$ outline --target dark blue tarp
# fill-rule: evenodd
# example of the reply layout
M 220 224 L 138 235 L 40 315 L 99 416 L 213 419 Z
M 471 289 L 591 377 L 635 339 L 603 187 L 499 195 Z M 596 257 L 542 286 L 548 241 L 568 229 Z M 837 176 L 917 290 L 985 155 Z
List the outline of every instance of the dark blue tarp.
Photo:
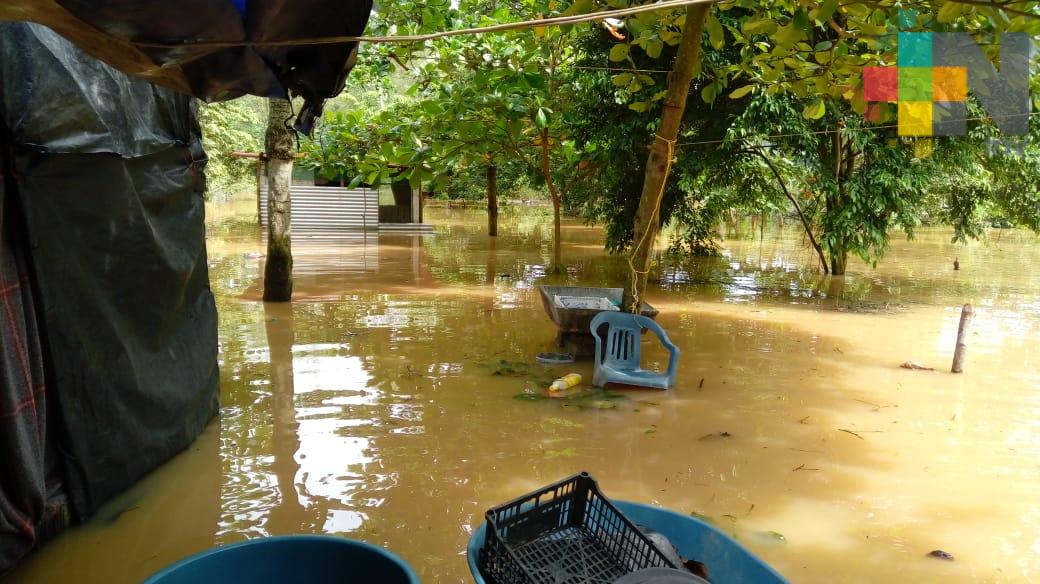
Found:
M 208 283 L 204 221 L 204 154 L 191 98 L 129 77 L 92 58 L 49 29 L 39 25 L 0 23 L 0 122 L 7 145 L 4 199 L 15 199 L 32 275 L 34 313 L 41 331 L 47 406 L 38 416 L 46 421 L 46 445 L 40 446 L 41 435 L 29 436 L 38 457 L 56 445 L 73 513 L 80 521 L 90 516 L 104 503 L 190 444 L 218 410 L 216 308 Z M 38 492 L 26 499 L 23 483 L 9 480 L 8 473 L 45 470 L 45 460 L 32 464 L 0 450 L 0 458 L 20 468 L 1 467 L 0 488 L 9 500 L 30 501 L 37 516 L 45 494 Z M 21 537 L 22 553 L 33 542 Z
M 34 20 L 63 32 L 77 43 L 77 30 L 108 35 L 91 38 L 87 51 L 119 68 L 124 51 L 111 41 L 128 42 L 158 67 L 150 81 L 176 88 L 208 101 L 225 100 L 247 94 L 269 97 L 299 96 L 305 100 L 297 120 L 297 128 L 308 133 L 325 100 L 340 93 L 356 56 L 357 42 L 303 46 L 246 46 L 248 42 L 293 40 L 362 35 L 373 4 L 368 0 L 3 0 L 0 17 Z M 193 44 L 218 41 L 241 44 L 229 47 L 206 47 Z M 147 43 L 172 44 L 177 48 L 148 48 Z M 176 75 L 178 83 L 168 82 Z
M 44 376 L 44 357 L 30 279 L 28 244 L 16 202 L 7 194 L 14 182 L 8 137 L 0 124 L 0 573 L 55 533 L 64 525 L 67 509 L 54 443 L 50 440 L 48 388 Z

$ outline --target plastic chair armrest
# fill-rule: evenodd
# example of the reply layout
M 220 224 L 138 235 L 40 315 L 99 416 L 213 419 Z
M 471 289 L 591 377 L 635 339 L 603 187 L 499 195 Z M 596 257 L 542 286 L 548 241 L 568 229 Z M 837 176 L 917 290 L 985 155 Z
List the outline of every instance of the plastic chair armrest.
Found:
M 666 343 L 670 353 L 669 362 L 667 373 L 670 385 L 674 385 L 676 379 L 680 353 L 681 353 L 680 349 L 675 345 L 670 342 Z

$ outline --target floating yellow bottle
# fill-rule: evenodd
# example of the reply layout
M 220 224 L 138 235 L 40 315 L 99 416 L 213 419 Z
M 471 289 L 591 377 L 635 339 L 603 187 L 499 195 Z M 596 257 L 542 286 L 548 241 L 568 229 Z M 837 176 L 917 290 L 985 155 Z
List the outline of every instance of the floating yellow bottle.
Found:
M 554 381 L 549 387 L 549 391 L 553 392 L 558 391 L 562 391 L 570 388 L 576 386 L 581 383 L 582 379 L 581 375 L 576 373 L 570 373 Z

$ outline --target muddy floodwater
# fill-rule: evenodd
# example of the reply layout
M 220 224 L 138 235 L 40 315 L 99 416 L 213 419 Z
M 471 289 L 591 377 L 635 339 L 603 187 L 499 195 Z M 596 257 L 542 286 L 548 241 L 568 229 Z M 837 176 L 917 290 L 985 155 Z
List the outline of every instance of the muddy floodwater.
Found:
M 627 264 L 603 251 L 602 229 L 569 220 L 563 228 L 565 276 L 546 276 L 551 218 L 545 209 L 506 209 L 497 241 L 488 240 L 483 212 L 427 209 L 436 235 L 296 238 L 296 302 L 268 306 L 259 301 L 263 245 L 258 228 L 245 220 L 251 204 L 212 207 L 209 230 L 210 274 L 220 313 L 221 413 L 194 445 L 105 508 L 96 520 L 59 538 L 11 575 L 12 582 L 133 582 L 184 556 L 209 547 L 267 535 L 298 533 L 340 534 L 390 548 L 414 566 L 425 583 L 469 582 L 463 548 L 487 508 L 580 470 L 590 471 L 609 497 L 646 502 L 708 517 L 794 582 L 1040 582 L 1040 244 L 1025 232 L 993 231 L 987 244 L 951 245 L 948 230 L 922 230 L 912 243 L 899 236 L 876 269 L 855 260 L 845 280 L 819 276 L 797 230 L 772 229 L 725 241 L 723 258 L 665 262 L 652 273 L 647 299 L 661 311 L 658 320 L 683 352 L 675 390 L 616 391 L 587 400 L 518 400 L 572 370 L 591 380 L 591 363 L 552 368 L 534 364 L 535 354 L 551 349 L 555 330 L 539 303 L 538 284 L 621 285 Z M 949 374 L 961 306 L 976 305 L 964 374 Z M 668 354 L 654 347 L 645 358 L 661 367 Z M 937 371 L 906 370 L 898 366 L 910 360 Z M 951 553 L 955 561 L 927 557 L 933 549 Z

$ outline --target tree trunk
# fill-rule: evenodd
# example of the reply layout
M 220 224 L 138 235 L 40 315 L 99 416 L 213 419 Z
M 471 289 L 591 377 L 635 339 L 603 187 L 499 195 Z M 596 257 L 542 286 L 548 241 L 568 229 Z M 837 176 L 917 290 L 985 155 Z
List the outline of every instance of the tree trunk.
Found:
M 552 201 L 553 205 L 554 217 L 553 244 L 553 262 L 552 271 L 558 274 L 563 272 L 561 241 L 561 202 L 558 196 L 553 196 Z
M 825 157 L 829 155 L 833 168 L 835 183 L 835 192 L 825 196 L 825 208 L 827 214 L 839 212 L 846 203 L 845 190 L 847 182 L 851 177 L 855 167 L 857 153 L 852 145 L 842 139 L 839 126 L 830 136 L 830 153 L 821 147 L 821 156 Z M 846 272 L 848 253 L 848 243 L 845 236 L 831 237 L 825 232 L 822 236 L 832 241 L 838 239 L 837 243 L 827 245 L 826 250 L 831 266 L 831 274 L 835 276 L 844 276 Z
M 847 259 L 847 251 L 843 246 L 842 248 L 830 250 L 831 274 L 837 276 L 844 276 L 846 271 Z
M 263 300 L 268 301 L 290 301 L 292 293 L 292 272 L 290 190 L 295 144 L 292 130 L 290 125 L 292 116 L 291 105 L 287 100 L 271 98 L 269 102 L 269 115 L 265 142 L 268 189 L 268 243 L 265 267 Z
M 639 313 L 648 275 L 654 244 L 659 227 L 659 210 L 674 153 L 674 147 L 685 108 L 690 85 L 695 71 L 699 65 L 704 24 L 711 4 L 697 4 L 687 8 L 683 34 L 673 68 L 668 79 L 668 88 L 655 141 L 651 146 L 646 168 L 643 190 L 634 223 L 633 238 L 634 247 L 631 259 L 631 280 L 626 282 L 623 306 L 626 311 Z
M 488 235 L 492 237 L 497 237 L 498 215 L 497 188 L 497 166 L 490 164 L 487 168 L 488 223 Z
M 550 192 L 554 213 L 553 258 L 551 272 L 560 274 L 563 270 L 562 261 L 561 238 L 561 198 L 552 176 L 549 159 L 549 138 L 547 129 L 542 129 L 541 134 L 541 169 L 548 188 Z

